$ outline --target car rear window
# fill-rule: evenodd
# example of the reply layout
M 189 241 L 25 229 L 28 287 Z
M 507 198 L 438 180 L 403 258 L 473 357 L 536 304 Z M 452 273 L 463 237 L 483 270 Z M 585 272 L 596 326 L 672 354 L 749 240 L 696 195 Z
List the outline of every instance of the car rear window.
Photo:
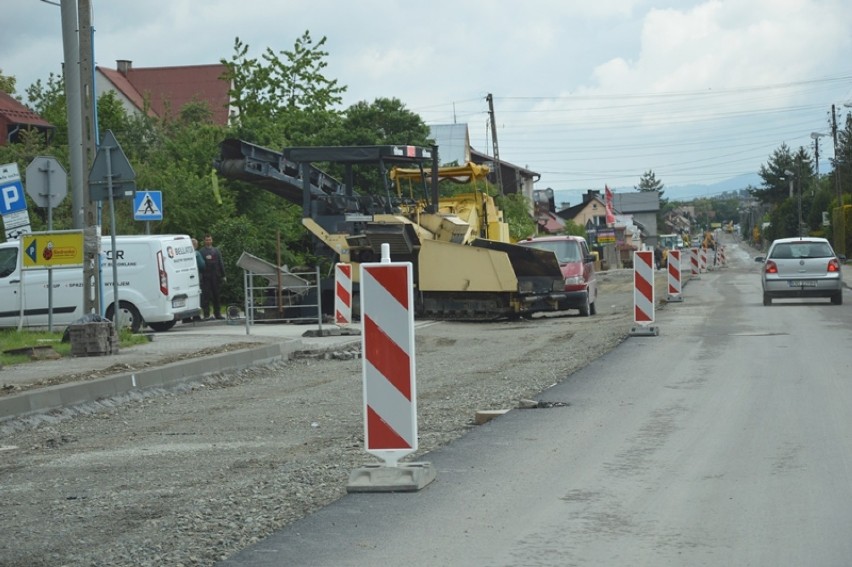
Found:
M 772 259 L 792 259 L 815 258 L 825 258 L 834 257 L 829 245 L 822 242 L 813 242 L 803 241 L 792 243 L 782 243 L 775 246 L 770 257 Z

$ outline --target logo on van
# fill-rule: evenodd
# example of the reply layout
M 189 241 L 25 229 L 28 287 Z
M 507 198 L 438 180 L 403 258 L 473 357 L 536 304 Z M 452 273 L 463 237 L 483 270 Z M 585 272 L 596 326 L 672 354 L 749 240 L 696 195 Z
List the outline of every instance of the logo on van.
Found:
M 175 253 L 173 247 L 171 246 L 167 246 L 167 254 L 170 258 L 174 258 L 175 257 Z

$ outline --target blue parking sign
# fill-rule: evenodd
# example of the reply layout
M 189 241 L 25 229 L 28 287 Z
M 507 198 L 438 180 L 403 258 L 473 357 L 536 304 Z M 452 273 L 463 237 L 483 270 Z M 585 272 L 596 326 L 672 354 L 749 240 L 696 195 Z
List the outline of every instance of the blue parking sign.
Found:
M 26 209 L 26 201 L 18 167 L 16 163 L 0 165 L 0 215 L 5 215 Z
M 19 180 L 11 183 L 0 186 L 0 215 L 4 215 L 26 209 L 26 201 L 24 197 L 24 192 L 22 184 Z

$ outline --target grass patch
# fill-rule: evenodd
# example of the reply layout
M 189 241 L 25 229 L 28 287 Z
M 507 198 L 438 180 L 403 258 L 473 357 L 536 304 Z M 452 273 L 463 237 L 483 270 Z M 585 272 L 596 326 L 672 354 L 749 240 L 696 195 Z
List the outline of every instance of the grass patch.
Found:
M 30 355 L 16 355 L 8 354 L 4 351 L 13 349 L 42 346 L 50 346 L 63 357 L 71 357 L 71 342 L 61 342 L 64 331 L 28 330 L 0 329 L 0 364 L 9 365 L 32 362 Z M 123 348 L 135 345 L 148 343 L 149 339 L 145 335 L 132 333 L 128 328 L 119 329 L 119 346 Z

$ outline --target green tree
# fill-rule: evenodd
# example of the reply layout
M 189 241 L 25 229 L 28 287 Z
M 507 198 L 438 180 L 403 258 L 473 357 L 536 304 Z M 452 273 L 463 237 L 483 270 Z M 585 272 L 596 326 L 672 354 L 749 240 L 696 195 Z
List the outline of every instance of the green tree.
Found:
M 10 95 L 16 95 L 16 84 L 17 80 L 16 77 L 4 75 L 2 69 L 0 69 L 0 91 L 4 92 Z
M 63 79 L 51 72 L 45 84 L 39 79 L 26 89 L 27 98 L 29 107 L 41 117 L 56 127 L 56 133 L 54 139 L 60 144 L 67 144 L 67 113 Z
M 659 200 L 659 208 L 657 214 L 657 226 L 661 227 L 665 226 L 664 220 L 667 213 L 672 210 L 673 206 L 669 205 L 668 200 L 663 198 L 664 192 L 663 187 L 663 183 L 657 179 L 655 174 L 652 170 L 648 170 L 641 177 L 638 185 L 633 187 L 638 191 L 643 192 L 657 192 Z
M 241 137 L 252 140 L 256 143 L 280 147 L 302 137 L 314 121 L 304 121 L 305 115 L 311 115 L 321 122 L 334 122 L 335 113 L 332 109 L 341 103 L 346 87 L 323 75 L 328 54 L 323 48 L 326 42 L 325 36 L 315 44 L 307 31 L 295 41 L 293 49 L 279 52 L 282 58 L 270 48 L 265 49 L 261 59 L 248 57 L 249 45 L 243 43 L 237 36 L 234 43 L 234 54 L 230 60 L 220 60 L 227 68 L 224 79 L 231 81 L 232 88 L 229 94 L 238 111 L 235 118 Z
M 835 180 L 835 176 L 840 176 L 840 186 L 843 197 L 843 202 L 847 204 L 850 202 L 848 195 L 852 189 L 852 113 L 847 113 L 844 126 L 837 131 L 837 158 L 833 161 L 834 169 L 830 176 L 832 184 L 836 189 Z
M 517 193 L 512 194 L 498 195 L 494 197 L 497 205 L 504 213 L 504 219 L 509 227 L 510 238 L 515 241 L 535 235 L 537 227 L 535 220 L 530 216 L 531 204 L 527 198 L 523 194 Z
M 344 113 L 339 140 L 340 145 L 383 145 L 406 144 L 424 146 L 429 146 L 429 129 L 419 115 L 408 110 L 400 100 L 395 98 L 376 98 L 372 104 L 362 101 L 351 105 Z
M 647 170 L 641 177 L 638 185 L 633 187 L 638 191 L 645 192 L 657 191 L 662 202 L 663 190 L 664 186 L 661 181 L 656 179 L 656 174 L 651 170 Z
M 795 171 L 795 165 L 794 156 L 789 147 L 784 143 L 771 155 L 767 163 L 760 166 L 759 174 L 762 179 L 762 188 L 754 189 L 750 192 L 757 200 L 764 204 L 777 205 L 789 197 L 789 177 L 784 171 Z
M 824 177 L 819 179 L 815 178 L 811 186 L 810 191 L 805 193 L 808 213 L 804 216 L 808 227 L 808 234 L 829 238 L 833 235 L 829 234 L 823 225 L 823 212 L 830 212 L 832 208 L 832 204 L 835 200 L 835 189 L 828 177 Z
M 579 236 L 587 238 L 586 230 L 584 226 L 575 222 L 572 220 L 566 220 L 564 230 L 564 234 Z
M 334 135 L 334 140 L 328 140 L 324 145 L 362 146 L 377 145 L 401 145 L 430 146 L 429 129 L 419 115 L 408 110 L 402 102 L 395 98 L 377 98 L 373 103 L 359 102 L 352 105 L 344 112 L 338 128 L 329 129 L 328 133 Z M 354 187 L 363 193 L 385 193 L 385 182 L 378 167 L 371 165 L 353 168 Z M 332 174 L 342 179 L 343 171 L 340 166 L 330 166 L 326 169 Z M 455 187 L 452 192 L 464 192 L 463 187 Z M 449 187 L 445 182 L 441 187 Z
M 794 154 L 786 144 L 782 145 L 774 151 L 767 164 L 761 165 L 759 174 L 763 180 L 761 189 L 750 189 L 750 193 L 762 203 L 771 207 L 769 216 L 772 225 L 764 236 L 767 242 L 776 238 L 799 235 L 799 201 L 801 197 L 802 216 L 803 222 L 810 217 L 812 200 L 805 198 L 804 193 L 814 182 L 814 174 L 812 158 L 805 148 L 801 146 Z M 782 214 L 790 217 L 781 218 Z

